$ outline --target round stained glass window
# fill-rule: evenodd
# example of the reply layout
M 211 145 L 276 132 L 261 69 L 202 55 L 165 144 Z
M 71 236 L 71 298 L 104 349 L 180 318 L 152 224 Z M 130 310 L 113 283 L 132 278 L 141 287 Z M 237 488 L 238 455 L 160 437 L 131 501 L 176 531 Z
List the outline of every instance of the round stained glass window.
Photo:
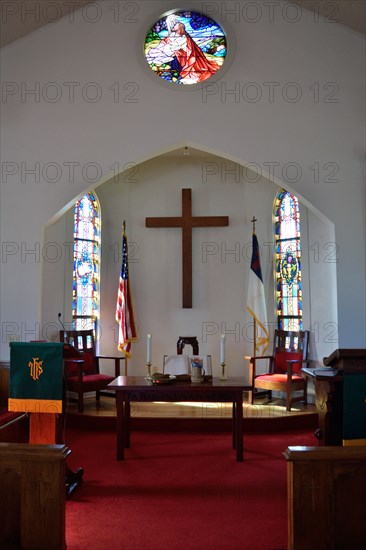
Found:
M 145 39 L 144 53 L 147 61 L 152 71 L 163 80 L 179 85 L 191 85 L 205 81 L 215 74 L 222 66 L 225 60 L 227 52 L 227 43 L 225 34 L 222 28 L 214 21 L 201 13 L 190 11 L 174 11 L 162 17 L 151 27 Z

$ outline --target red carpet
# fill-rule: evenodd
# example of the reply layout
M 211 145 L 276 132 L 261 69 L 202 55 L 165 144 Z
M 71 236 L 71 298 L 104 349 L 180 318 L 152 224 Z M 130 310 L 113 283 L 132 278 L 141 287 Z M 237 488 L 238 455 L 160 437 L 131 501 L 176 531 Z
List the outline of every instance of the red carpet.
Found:
M 66 441 L 72 452 L 67 464 L 72 468 L 82 466 L 85 470 L 84 481 L 67 503 L 66 514 L 66 537 L 68 550 L 281 550 L 287 549 L 287 491 L 286 462 L 281 453 L 290 445 L 316 445 L 312 431 L 250 434 L 244 436 L 244 463 L 237 463 L 232 449 L 230 433 L 188 433 L 135 431 L 131 436 L 131 449 L 126 450 L 126 460 L 118 463 L 115 458 L 115 434 L 113 430 L 88 430 L 84 428 L 66 429 Z

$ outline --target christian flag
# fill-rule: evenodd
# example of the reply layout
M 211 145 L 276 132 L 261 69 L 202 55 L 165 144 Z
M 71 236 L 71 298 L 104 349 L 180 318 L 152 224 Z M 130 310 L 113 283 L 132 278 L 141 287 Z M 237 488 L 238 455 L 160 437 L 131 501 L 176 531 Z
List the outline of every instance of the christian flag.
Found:
M 62 413 L 63 372 L 63 344 L 58 342 L 10 342 L 10 377 L 8 411 L 40 413 Z
M 128 260 L 128 248 L 127 237 L 124 230 L 123 232 L 122 241 L 122 262 L 120 275 L 116 311 L 116 320 L 119 326 L 118 333 L 118 349 L 124 353 L 126 357 L 130 357 L 131 342 L 136 341 L 137 337 L 137 334 L 135 326 L 129 279 Z
M 252 316 L 255 324 L 255 331 L 256 336 L 255 341 L 255 355 L 264 355 L 269 343 L 269 333 L 267 327 L 267 319 L 265 297 L 263 281 L 261 269 L 260 260 L 258 241 L 255 233 L 253 231 L 252 244 L 252 252 L 251 265 L 249 277 L 247 308 L 249 312 Z

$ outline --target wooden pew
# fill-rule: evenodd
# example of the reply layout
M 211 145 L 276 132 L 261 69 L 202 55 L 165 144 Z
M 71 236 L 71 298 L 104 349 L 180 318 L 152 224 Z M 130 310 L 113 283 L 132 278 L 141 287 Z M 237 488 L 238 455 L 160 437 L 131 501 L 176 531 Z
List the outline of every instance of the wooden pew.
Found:
M 366 446 L 341 447 L 333 446 L 321 447 L 288 447 L 284 453 L 287 462 L 288 478 L 288 550 L 345 550 L 365 548 L 366 540 Z
M 66 494 L 65 487 L 66 465 L 66 457 L 70 451 L 65 445 L 40 445 L 0 443 L 1 528 L 0 533 L 0 548 L 15 548 L 45 550 L 64 550 L 66 546 L 65 538 Z

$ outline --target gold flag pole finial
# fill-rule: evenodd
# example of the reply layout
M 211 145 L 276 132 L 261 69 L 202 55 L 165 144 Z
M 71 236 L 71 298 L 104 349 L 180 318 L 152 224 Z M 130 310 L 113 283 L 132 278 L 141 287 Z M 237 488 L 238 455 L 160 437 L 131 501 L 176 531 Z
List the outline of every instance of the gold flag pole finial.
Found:
M 254 215 L 251 221 L 251 222 L 253 225 L 253 233 L 255 233 L 255 224 L 257 220 L 258 222 L 257 217 L 256 219 Z
M 126 223 L 124 219 L 122 226 L 122 235 L 125 235 L 126 229 Z

